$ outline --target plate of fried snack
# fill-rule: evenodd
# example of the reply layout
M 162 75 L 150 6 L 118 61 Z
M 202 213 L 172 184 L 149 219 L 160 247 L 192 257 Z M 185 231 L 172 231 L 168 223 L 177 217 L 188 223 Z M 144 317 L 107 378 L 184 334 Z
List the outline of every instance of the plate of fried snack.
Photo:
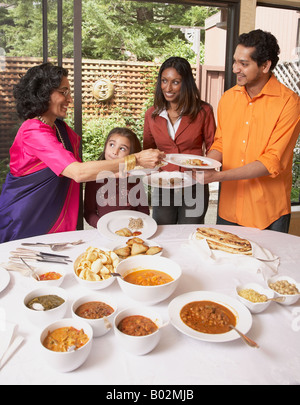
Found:
M 127 242 L 117 246 L 112 251 L 121 259 L 125 259 L 129 257 L 140 255 L 151 255 L 151 256 L 155 255 L 160 256 L 162 253 L 163 248 L 153 241 L 144 240 L 138 237 L 134 237 L 127 240 Z
M 139 236 L 144 239 L 147 239 L 154 235 L 157 229 L 157 223 L 151 216 L 146 214 L 142 212 L 131 210 L 117 210 L 109 213 L 103 216 L 98 220 L 97 224 L 97 228 L 100 233 L 103 236 L 111 240 L 124 240 L 126 241 L 128 237 Z

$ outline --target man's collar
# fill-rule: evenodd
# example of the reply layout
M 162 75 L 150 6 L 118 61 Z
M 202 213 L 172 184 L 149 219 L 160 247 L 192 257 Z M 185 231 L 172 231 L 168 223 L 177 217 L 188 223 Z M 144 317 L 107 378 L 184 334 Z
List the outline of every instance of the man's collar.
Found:
M 253 98 L 263 95 L 280 96 L 280 83 L 274 75 L 273 72 L 270 78 L 264 86 L 259 94 Z M 234 88 L 237 91 L 243 92 L 247 94 L 247 90 L 246 90 L 245 86 L 236 85 Z

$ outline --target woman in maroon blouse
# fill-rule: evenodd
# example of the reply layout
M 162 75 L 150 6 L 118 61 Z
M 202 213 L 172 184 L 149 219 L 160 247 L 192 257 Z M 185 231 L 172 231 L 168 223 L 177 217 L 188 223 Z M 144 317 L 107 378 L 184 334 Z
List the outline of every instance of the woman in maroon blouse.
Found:
M 140 178 L 131 176 L 120 178 L 116 174 L 108 173 L 102 173 L 102 176 L 95 181 L 86 183 L 84 205 L 84 217 L 88 224 L 97 228 L 97 223 L 100 217 L 111 212 L 121 210 L 134 210 L 150 215 L 148 203 L 148 199 L 145 192 L 143 184 Z M 105 143 L 104 150 L 101 154 L 99 160 L 111 160 L 124 157 L 133 153 L 137 153 L 141 151 L 141 145 L 135 133 L 127 128 L 114 128 L 109 134 Z
M 178 57 L 171 57 L 162 64 L 158 76 L 153 107 L 147 110 L 145 115 L 143 147 L 145 149 L 156 147 L 168 154 L 175 154 L 180 153 L 198 155 L 204 155 L 210 148 L 214 140 L 216 126 L 212 107 L 208 104 L 201 100 L 200 94 L 195 82 L 190 64 L 186 59 Z M 204 223 L 204 218 L 208 205 L 209 194 L 208 187 L 193 185 L 192 190 L 185 189 L 171 193 L 169 206 L 164 206 L 161 195 L 155 189 L 153 193 L 153 218 L 160 224 L 192 223 L 199 224 Z M 193 201 L 203 202 L 201 213 L 194 209 Z M 169 164 L 162 169 L 168 171 L 181 170 L 183 169 Z M 176 198 L 176 193 L 182 192 L 182 205 L 176 205 L 180 199 Z M 193 213 L 191 217 L 188 212 Z

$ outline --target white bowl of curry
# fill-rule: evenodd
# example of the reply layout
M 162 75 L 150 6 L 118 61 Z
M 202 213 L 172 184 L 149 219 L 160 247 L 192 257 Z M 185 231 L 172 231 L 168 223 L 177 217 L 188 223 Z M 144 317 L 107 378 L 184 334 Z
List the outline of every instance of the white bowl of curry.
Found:
M 174 292 L 179 282 L 182 272 L 180 266 L 175 262 L 165 257 L 145 256 L 136 256 L 123 260 L 117 267 L 116 272 L 120 274 L 123 277 L 118 277 L 118 282 L 123 292 L 131 298 L 145 305 L 153 305 L 166 299 Z
M 148 308 L 138 307 L 128 308 L 118 313 L 114 320 L 114 328 L 115 336 L 119 344 L 127 351 L 136 355 L 144 355 L 152 351 L 158 344 L 161 336 L 161 332 L 160 328 L 163 324 L 161 316 L 155 311 Z
M 83 320 L 79 320 L 71 318 L 66 318 L 55 322 L 45 327 L 40 336 L 40 341 L 41 351 L 47 365 L 60 372 L 70 372 L 80 367 L 87 359 L 90 353 L 92 347 L 93 331 L 91 326 Z

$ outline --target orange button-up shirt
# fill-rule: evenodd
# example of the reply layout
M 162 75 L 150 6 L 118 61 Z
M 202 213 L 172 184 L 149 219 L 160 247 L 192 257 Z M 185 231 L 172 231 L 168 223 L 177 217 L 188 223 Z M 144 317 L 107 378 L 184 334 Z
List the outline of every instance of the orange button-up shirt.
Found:
M 251 99 L 243 86 L 237 85 L 225 92 L 219 103 L 218 110 L 218 121 L 215 141 L 211 148 L 220 151 L 223 157 L 223 170 L 233 169 L 255 161 L 261 161 L 271 175 L 248 180 L 226 181 L 222 183 L 219 204 L 219 215 L 224 219 L 245 226 L 264 229 L 280 217 L 291 212 L 291 200 L 293 151 L 300 131 L 300 98 L 292 91 L 282 84 L 272 75 L 260 93 Z

